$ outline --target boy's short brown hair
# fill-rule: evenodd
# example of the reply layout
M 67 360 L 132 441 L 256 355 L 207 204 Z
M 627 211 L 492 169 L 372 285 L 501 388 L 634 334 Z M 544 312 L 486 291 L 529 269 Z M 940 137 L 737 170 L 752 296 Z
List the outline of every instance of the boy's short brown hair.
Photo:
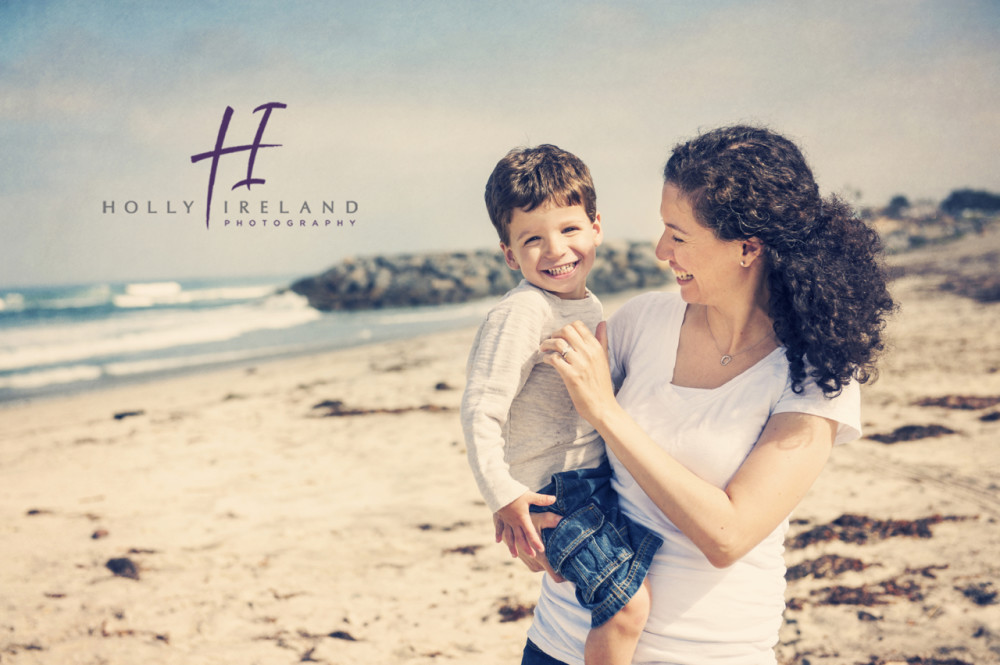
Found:
M 553 145 L 543 144 L 533 148 L 517 148 L 512 150 L 497 163 L 486 184 L 485 201 L 490 219 L 503 243 L 509 245 L 509 226 L 513 210 L 520 208 L 528 212 L 545 204 L 564 206 L 582 205 L 591 221 L 596 219 L 596 193 L 588 167 L 576 156 Z

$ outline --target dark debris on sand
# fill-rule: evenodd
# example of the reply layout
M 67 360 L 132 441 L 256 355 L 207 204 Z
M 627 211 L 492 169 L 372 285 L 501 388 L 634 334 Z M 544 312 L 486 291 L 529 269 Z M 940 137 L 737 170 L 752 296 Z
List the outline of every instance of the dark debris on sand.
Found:
M 877 434 L 868 436 L 869 439 L 885 444 L 891 444 L 902 442 L 914 441 L 927 438 L 934 438 L 957 433 L 955 431 L 941 425 L 933 424 L 931 425 L 908 425 L 897 428 L 892 432 L 888 434 Z
M 913 404 L 916 406 L 927 407 L 941 407 L 950 409 L 965 410 L 977 410 L 989 408 L 1000 403 L 1000 396 L 976 396 L 954 395 L 947 395 L 939 397 L 930 397 L 919 400 Z
M 461 520 L 449 525 L 436 525 L 428 523 L 423 523 L 415 527 L 423 531 L 435 531 L 450 532 L 459 529 L 470 527 L 471 523 L 467 521 Z
M 956 274 L 948 277 L 939 287 L 943 290 L 972 299 L 984 304 L 1000 302 L 1000 275 L 996 274 L 964 275 Z
M 321 413 L 321 417 L 337 417 L 382 414 L 400 414 L 418 411 L 437 413 L 455 411 L 453 407 L 429 404 L 417 406 L 394 408 L 364 408 L 346 407 L 341 400 L 326 400 L 313 405 L 313 410 L 326 409 L 326 413 Z
M 45 647 L 36 643 L 25 644 L 17 643 L 10 643 L 0 648 L 0 655 L 5 653 L 13 656 L 18 655 L 19 652 L 24 651 L 44 651 Z M 3 662 L 1 658 L 0 662 Z
M 983 606 L 997 604 L 998 592 L 992 583 L 988 581 L 976 584 L 971 584 L 965 587 L 955 587 L 958 591 L 962 592 L 965 597 L 968 598 L 978 605 Z
M 874 584 L 867 584 L 857 587 L 850 587 L 841 585 L 826 587 L 812 591 L 811 595 L 820 597 L 815 604 L 822 605 L 855 605 L 869 607 L 888 604 L 890 597 L 901 597 L 913 603 L 924 599 L 922 588 L 913 580 L 902 580 L 898 578 L 893 578 Z
M 105 565 L 115 576 L 123 577 L 136 580 L 139 580 L 139 575 L 138 568 L 132 560 L 123 556 L 122 558 L 113 558 L 107 561 Z
M 517 621 L 523 618 L 533 615 L 534 609 L 534 605 L 530 605 L 519 603 L 512 603 L 508 600 L 499 608 L 498 612 L 501 618 L 499 622 L 504 623 Z
M 816 543 L 832 541 L 860 544 L 901 536 L 925 538 L 933 537 L 930 526 L 944 522 L 963 521 L 969 519 L 977 519 L 977 516 L 934 515 L 914 520 L 880 520 L 861 515 L 845 514 L 826 524 L 817 526 L 788 539 L 785 545 L 790 549 L 800 549 Z
M 894 266 L 889 272 L 890 278 L 897 278 L 904 275 L 937 278 L 937 287 L 942 291 L 971 299 L 983 304 L 1000 303 L 1000 253 L 988 246 L 995 244 L 995 240 L 988 241 L 987 245 L 980 244 L 977 237 L 970 237 L 966 242 L 960 259 L 953 254 L 948 258 L 939 257 L 935 260 L 901 266 Z M 996 234 L 991 234 L 990 238 L 997 238 Z
M 1000 404 L 1000 395 L 990 396 L 948 395 L 937 397 L 928 397 L 914 402 L 914 406 L 929 407 L 941 407 L 950 409 L 965 410 L 977 410 L 989 408 Z
M 467 545 L 453 548 L 445 549 L 442 554 L 457 554 L 470 555 L 474 556 L 483 545 Z
M 941 565 L 931 565 L 916 569 L 908 568 L 904 571 L 907 574 L 913 574 L 932 579 L 937 579 L 937 576 L 934 571 L 939 570 L 945 570 L 949 568 L 949 564 L 943 564 Z
M 826 554 L 817 558 L 803 562 L 787 569 L 785 579 L 791 581 L 811 576 L 815 579 L 831 578 L 849 571 L 861 571 L 876 564 L 867 564 L 858 559 L 831 554 Z
M 953 658 L 926 658 L 918 656 L 903 658 L 895 658 L 887 659 L 874 657 L 866 663 L 858 664 L 861 665 L 896 665 L 903 662 L 907 665 L 975 665 L 972 663 L 964 660 Z
M 926 566 L 922 568 L 907 568 L 901 575 L 874 583 L 866 583 L 859 586 L 838 585 L 825 587 L 811 591 L 809 600 L 801 598 L 791 598 L 785 602 L 788 610 L 802 610 L 806 604 L 833 606 L 851 606 L 867 608 L 889 604 L 894 598 L 900 598 L 910 602 L 919 602 L 924 600 L 924 592 L 919 578 L 937 579 L 934 571 L 948 569 L 948 564 Z M 883 618 L 860 609 L 857 614 L 858 621 L 879 621 Z

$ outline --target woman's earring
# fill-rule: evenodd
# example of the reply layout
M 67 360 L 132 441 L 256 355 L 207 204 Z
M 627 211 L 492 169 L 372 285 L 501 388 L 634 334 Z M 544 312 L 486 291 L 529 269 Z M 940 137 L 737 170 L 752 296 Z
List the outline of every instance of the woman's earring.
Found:
M 741 260 L 740 263 L 740 264 L 742 267 L 746 267 L 746 265 L 745 260 Z

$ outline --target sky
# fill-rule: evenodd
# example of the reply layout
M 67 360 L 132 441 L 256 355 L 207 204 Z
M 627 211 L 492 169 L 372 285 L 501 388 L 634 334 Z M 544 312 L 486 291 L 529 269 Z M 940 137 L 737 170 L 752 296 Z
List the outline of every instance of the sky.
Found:
M 310 275 L 349 257 L 492 248 L 498 243 L 483 206 L 483 186 L 496 161 L 512 147 L 552 142 L 580 156 L 592 169 L 607 239 L 653 240 L 657 235 L 661 170 L 673 145 L 721 124 L 766 124 L 801 145 L 822 189 L 866 205 L 883 206 L 895 195 L 939 201 L 955 188 L 1000 189 L 1000 4 L 992 0 L 697 1 L 549 2 L 264 2 L 256 0 L 155 3 L 134 1 L 0 0 L 0 286 L 264 275 Z M 268 103 L 285 104 L 269 113 L 261 142 L 248 177 L 250 149 L 220 155 L 207 219 L 211 157 L 192 163 L 192 156 L 214 151 L 226 108 L 233 109 L 223 148 L 252 146 Z M 247 177 L 264 182 L 232 188 Z

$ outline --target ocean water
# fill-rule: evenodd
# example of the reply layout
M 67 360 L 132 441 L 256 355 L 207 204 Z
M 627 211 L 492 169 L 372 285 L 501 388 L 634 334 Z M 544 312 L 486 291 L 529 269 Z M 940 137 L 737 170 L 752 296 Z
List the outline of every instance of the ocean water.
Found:
M 270 277 L 189 281 L 106 283 L 69 286 L 0 289 L 0 402 L 91 389 L 123 381 L 148 379 L 167 374 L 423 335 L 478 323 L 493 303 L 484 301 L 455 305 L 347 312 L 319 312 L 308 305 L 305 299 L 285 289 L 293 280 Z

